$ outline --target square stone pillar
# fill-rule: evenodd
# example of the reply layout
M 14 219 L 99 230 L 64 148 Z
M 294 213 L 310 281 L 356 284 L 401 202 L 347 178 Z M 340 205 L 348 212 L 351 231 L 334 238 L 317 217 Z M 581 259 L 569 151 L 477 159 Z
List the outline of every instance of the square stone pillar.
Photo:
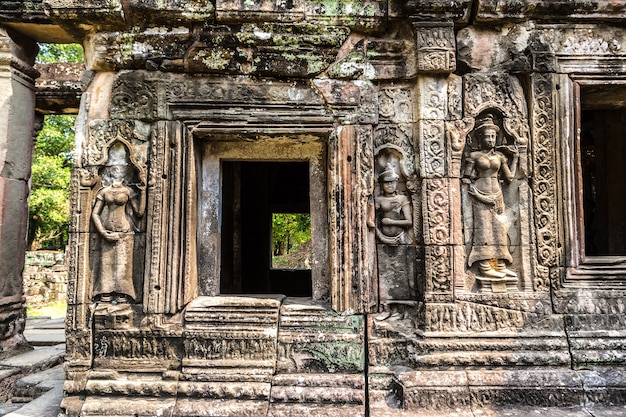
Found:
M 32 67 L 38 48 L 32 40 L 20 36 L 8 30 L 0 28 L 0 356 L 6 356 L 27 346 L 23 333 L 25 321 L 25 302 L 22 279 L 28 222 L 28 198 L 33 146 L 33 128 L 35 116 L 35 98 L 34 83 L 37 73 Z

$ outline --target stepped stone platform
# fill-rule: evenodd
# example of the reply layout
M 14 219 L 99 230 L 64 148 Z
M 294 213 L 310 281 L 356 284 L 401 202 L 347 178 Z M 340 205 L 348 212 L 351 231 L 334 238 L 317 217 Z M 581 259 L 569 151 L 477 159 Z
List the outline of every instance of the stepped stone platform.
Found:
M 11 357 L 0 362 L 0 394 L 7 394 L 3 391 L 10 385 L 11 392 L 5 402 L 0 402 L 0 416 L 11 417 L 62 417 L 61 402 L 63 398 L 63 385 L 64 375 L 62 362 L 65 354 L 65 346 L 62 342 L 64 335 L 64 319 L 37 318 L 28 320 L 26 327 L 26 338 L 38 345 L 33 350 Z M 370 410 L 370 417 L 525 417 L 538 416 L 561 417 L 619 417 L 626 416 L 626 406 L 604 405 L 587 406 L 582 405 L 565 407 L 526 407 L 522 406 L 494 407 L 489 408 L 468 406 L 452 410 L 439 410 L 428 409 L 420 410 L 379 409 L 374 406 Z M 314 404 L 307 404 L 303 411 L 311 415 L 318 415 Z M 278 404 L 273 407 L 273 413 L 279 412 L 282 405 Z M 285 381 L 285 389 L 288 389 L 289 381 Z M 291 387 L 297 391 L 297 386 Z
M 63 364 L 65 353 L 64 319 L 52 319 L 44 317 L 27 320 L 25 336 L 34 349 L 5 359 L 0 362 L 0 416 L 15 417 L 56 417 L 61 412 L 60 405 L 63 395 L 63 387 L 64 375 Z

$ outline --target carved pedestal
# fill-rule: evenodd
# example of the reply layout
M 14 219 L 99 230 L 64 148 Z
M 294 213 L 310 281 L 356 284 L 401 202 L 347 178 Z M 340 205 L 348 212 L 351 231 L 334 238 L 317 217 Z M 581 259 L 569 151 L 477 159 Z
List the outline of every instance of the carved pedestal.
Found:
M 482 277 L 478 276 L 476 279 L 478 283 L 479 287 L 479 291 L 482 293 L 509 293 L 518 292 L 518 279 L 514 277 L 494 278 Z

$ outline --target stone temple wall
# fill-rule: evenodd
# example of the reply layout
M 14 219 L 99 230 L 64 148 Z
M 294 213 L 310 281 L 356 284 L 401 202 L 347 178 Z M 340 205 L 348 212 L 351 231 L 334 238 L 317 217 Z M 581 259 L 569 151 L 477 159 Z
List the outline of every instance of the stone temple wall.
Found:
M 625 403 L 624 347 L 626 343 L 626 254 L 619 249 L 619 220 L 602 232 L 617 239 L 605 252 L 593 252 L 591 235 L 599 229 L 587 219 L 594 212 L 585 200 L 590 152 L 584 127 L 593 117 L 618 117 L 608 125 L 618 127 L 626 104 L 626 37 L 622 22 L 626 1 L 429 1 L 126 1 L 44 0 L 30 5 L 33 14 L 57 29 L 55 37 L 83 42 L 87 60 L 76 134 L 69 258 L 66 375 L 64 409 L 69 416 L 299 416 L 389 416 L 432 411 L 469 414 L 473 406 L 530 405 L 542 407 Z M 301 187 L 288 175 L 248 175 L 245 168 L 261 162 L 273 167 L 289 162 L 306 163 L 305 189 L 313 236 L 310 273 L 303 298 L 295 278 L 278 280 L 252 249 L 266 247 L 265 215 L 273 204 L 295 203 Z M 27 34 L 44 23 L 16 16 L 14 4 L 7 26 Z M 609 190 L 622 187 L 624 171 L 608 174 Z M 608 151 L 622 148 L 609 141 Z

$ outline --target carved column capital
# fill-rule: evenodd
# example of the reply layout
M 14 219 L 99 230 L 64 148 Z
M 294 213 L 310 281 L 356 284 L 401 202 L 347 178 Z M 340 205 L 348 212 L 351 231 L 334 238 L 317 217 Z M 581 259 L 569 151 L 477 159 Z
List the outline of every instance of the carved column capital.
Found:
M 453 73 L 456 69 L 456 47 L 454 29 L 454 24 L 451 22 L 414 22 L 413 27 L 415 32 L 416 38 L 418 71 L 432 73 Z

